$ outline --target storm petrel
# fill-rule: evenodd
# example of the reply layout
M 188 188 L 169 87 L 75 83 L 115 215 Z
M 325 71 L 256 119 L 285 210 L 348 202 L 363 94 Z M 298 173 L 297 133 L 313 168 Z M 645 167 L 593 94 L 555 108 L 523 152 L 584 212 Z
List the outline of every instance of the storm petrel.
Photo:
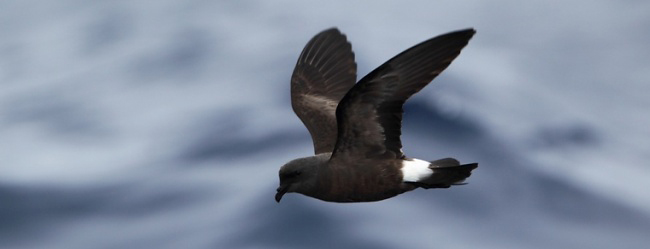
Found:
M 456 159 L 450 158 L 428 161 L 405 157 L 400 139 L 403 105 L 408 98 L 422 89 L 447 67 L 459 54 L 475 33 L 474 29 L 459 30 L 432 38 L 405 50 L 371 72 L 356 83 L 356 65 L 351 45 L 338 29 L 332 28 L 319 33 L 308 42 L 299 57 L 291 79 L 291 98 L 292 108 L 311 134 L 316 155 L 293 160 L 282 166 L 279 172 L 280 184 L 274 199 L 279 202 L 285 193 L 294 192 L 329 202 L 367 202 L 383 200 L 417 188 L 445 188 L 463 183 L 477 167 L 477 163 L 461 164 Z

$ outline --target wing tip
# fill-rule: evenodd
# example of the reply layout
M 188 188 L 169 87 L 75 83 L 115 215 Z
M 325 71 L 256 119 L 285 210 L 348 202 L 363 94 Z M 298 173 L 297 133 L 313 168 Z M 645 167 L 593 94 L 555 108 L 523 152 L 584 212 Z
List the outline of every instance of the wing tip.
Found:
M 341 31 L 337 28 L 339 27 L 333 26 L 328 28 L 327 28 L 320 32 L 319 33 L 319 34 L 326 33 L 334 32 L 335 33 L 339 33 L 340 35 Z

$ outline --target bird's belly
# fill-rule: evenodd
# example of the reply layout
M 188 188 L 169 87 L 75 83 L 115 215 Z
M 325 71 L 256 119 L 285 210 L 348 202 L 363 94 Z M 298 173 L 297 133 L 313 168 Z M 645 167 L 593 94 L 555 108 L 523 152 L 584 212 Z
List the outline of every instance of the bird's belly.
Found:
M 412 185 L 403 183 L 399 177 L 391 175 L 375 175 L 361 174 L 346 178 L 340 177 L 337 179 L 332 179 L 327 184 L 327 192 L 319 194 L 313 197 L 326 201 L 335 202 L 369 202 L 378 201 L 393 197 L 400 194 L 415 189 Z

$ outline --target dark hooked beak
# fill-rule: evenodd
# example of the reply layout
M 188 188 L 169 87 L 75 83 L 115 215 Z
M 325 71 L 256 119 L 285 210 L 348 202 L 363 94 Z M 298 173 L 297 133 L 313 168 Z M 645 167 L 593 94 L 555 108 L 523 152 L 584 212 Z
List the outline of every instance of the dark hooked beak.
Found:
M 281 186 L 277 188 L 277 192 L 275 196 L 275 201 L 279 203 L 284 194 L 286 193 L 288 189 L 288 185 L 286 186 Z

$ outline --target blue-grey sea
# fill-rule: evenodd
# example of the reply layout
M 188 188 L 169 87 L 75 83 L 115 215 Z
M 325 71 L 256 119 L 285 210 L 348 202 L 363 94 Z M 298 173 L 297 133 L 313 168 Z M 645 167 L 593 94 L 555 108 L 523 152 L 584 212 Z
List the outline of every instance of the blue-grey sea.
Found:
M 0 249 L 225 248 L 648 248 L 650 240 L 650 1 L 518 1 L 514 0 L 426 1 L 325 1 L 97 0 L 8 0 L 0 2 Z M 287 161 L 313 153 L 310 135 L 289 107 L 289 78 L 302 48 L 313 35 L 335 25 L 350 39 L 356 55 L 359 78 L 406 48 L 436 35 L 473 26 L 478 32 L 461 54 L 443 74 L 406 104 L 403 128 L 404 150 L 409 157 L 432 160 L 452 156 L 465 163 L 480 162 L 467 184 L 443 190 L 418 190 L 376 203 L 345 204 L 329 203 L 290 193 L 278 205 L 273 198 L 278 183 L 277 170 Z

